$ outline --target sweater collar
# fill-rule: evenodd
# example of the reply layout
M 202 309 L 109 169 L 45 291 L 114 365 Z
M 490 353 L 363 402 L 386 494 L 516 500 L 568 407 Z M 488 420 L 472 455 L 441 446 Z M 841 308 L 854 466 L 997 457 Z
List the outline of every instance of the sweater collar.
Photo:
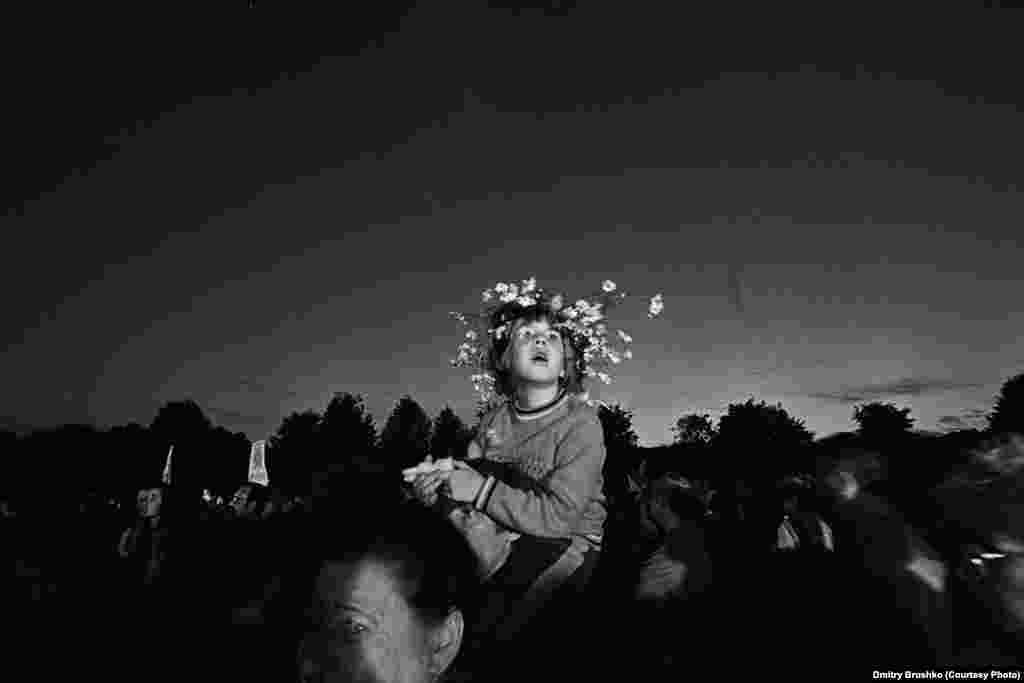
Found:
M 510 402 L 512 411 L 516 418 L 522 421 L 534 420 L 551 414 L 566 402 L 568 395 L 568 391 L 563 387 L 555 398 L 547 404 L 531 409 L 521 409 L 514 398 Z

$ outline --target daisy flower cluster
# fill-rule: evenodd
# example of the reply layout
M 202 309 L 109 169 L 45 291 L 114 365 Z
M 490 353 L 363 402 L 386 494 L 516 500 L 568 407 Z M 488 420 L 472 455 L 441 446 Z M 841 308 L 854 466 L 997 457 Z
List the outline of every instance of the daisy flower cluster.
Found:
M 599 291 L 571 303 L 562 294 L 549 292 L 539 287 L 534 276 L 520 282 L 499 282 L 482 292 L 482 310 L 472 315 L 453 311 L 452 316 L 466 328 L 464 339 L 457 349 L 457 355 L 450 363 L 455 367 L 466 367 L 475 370 L 470 378 L 482 404 L 494 399 L 495 379 L 489 364 L 489 350 L 494 343 L 509 334 L 513 322 L 532 308 L 543 307 L 554 313 L 556 320 L 554 327 L 564 331 L 581 357 L 578 361 L 582 374 L 606 384 L 612 381 L 611 367 L 631 358 L 632 336 L 620 329 L 611 333 L 606 321 L 607 310 L 628 296 L 611 280 L 604 280 Z M 648 318 L 655 318 L 663 312 L 664 306 L 661 293 L 649 299 Z

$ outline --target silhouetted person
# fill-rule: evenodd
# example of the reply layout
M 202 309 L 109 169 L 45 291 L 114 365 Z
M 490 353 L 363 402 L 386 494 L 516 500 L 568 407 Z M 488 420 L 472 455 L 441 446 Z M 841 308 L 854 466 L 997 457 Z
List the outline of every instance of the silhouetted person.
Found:
M 951 653 L 951 603 L 949 597 L 948 569 L 942 562 L 939 553 L 890 503 L 861 488 L 853 473 L 839 469 L 825 478 L 822 487 L 823 499 L 829 501 L 828 518 L 835 537 L 836 575 L 832 599 L 836 601 L 836 637 L 858 637 L 860 644 L 853 665 L 899 668 L 928 667 L 948 664 Z M 874 596 L 870 602 L 857 598 L 864 595 Z
M 161 486 L 139 490 L 137 498 L 137 510 L 138 516 L 134 525 L 124 530 L 118 543 L 117 553 L 129 566 L 127 574 L 132 583 L 148 588 L 156 587 L 161 578 L 162 572 L 165 567 L 169 531 L 162 514 L 166 489 Z
M 1024 666 L 1024 585 L 1024 435 L 1001 434 L 988 439 L 970 452 L 968 461 L 930 493 L 932 518 L 943 533 L 951 583 L 956 590 L 955 639 L 957 654 L 956 665 L 964 667 L 995 666 L 1010 668 Z
M 696 637 L 706 629 L 706 601 L 711 583 L 712 569 L 705 531 L 706 508 L 690 482 L 680 478 L 665 476 L 651 482 L 643 497 L 641 535 L 647 539 L 639 544 L 635 562 L 635 569 L 630 578 L 627 611 L 642 628 L 634 629 L 635 650 L 650 667 L 671 666 L 682 657 L 691 662 L 700 661 L 703 648 L 697 646 Z M 656 668 L 648 674 L 655 675 Z

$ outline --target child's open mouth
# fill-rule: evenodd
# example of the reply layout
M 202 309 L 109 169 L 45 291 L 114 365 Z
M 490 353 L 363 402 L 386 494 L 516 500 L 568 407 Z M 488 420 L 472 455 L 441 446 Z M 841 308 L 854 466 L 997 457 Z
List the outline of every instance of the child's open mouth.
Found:
M 546 365 L 548 361 L 547 356 L 542 353 L 538 353 L 533 356 L 531 360 L 536 363 L 540 363 Z

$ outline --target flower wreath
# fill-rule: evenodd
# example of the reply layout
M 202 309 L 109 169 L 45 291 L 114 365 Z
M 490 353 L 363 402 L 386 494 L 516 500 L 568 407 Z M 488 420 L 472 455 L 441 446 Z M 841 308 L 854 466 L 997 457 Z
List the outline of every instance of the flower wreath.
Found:
M 520 284 L 499 282 L 482 292 L 483 310 L 474 314 L 452 312 L 452 316 L 466 327 L 465 340 L 459 345 L 457 356 L 450 361 L 453 367 L 468 367 L 476 370 L 470 377 L 482 405 L 490 404 L 495 398 L 495 370 L 490 364 L 488 351 L 497 341 L 510 332 L 511 325 L 531 309 L 544 308 L 552 312 L 557 320 L 553 327 L 562 331 L 577 352 L 576 363 L 580 376 L 595 378 L 608 385 L 612 381 L 611 366 L 633 357 L 628 347 L 633 338 L 623 330 L 616 330 L 615 340 L 609 336 L 604 314 L 615 304 L 628 296 L 609 280 L 603 281 L 601 290 L 567 305 L 562 294 L 549 292 L 538 287 L 535 278 L 531 277 Z M 661 294 L 656 294 L 649 301 L 648 318 L 656 318 L 664 308 Z M 621 342 L 621 348 L 616 347 L 615 341 Z

